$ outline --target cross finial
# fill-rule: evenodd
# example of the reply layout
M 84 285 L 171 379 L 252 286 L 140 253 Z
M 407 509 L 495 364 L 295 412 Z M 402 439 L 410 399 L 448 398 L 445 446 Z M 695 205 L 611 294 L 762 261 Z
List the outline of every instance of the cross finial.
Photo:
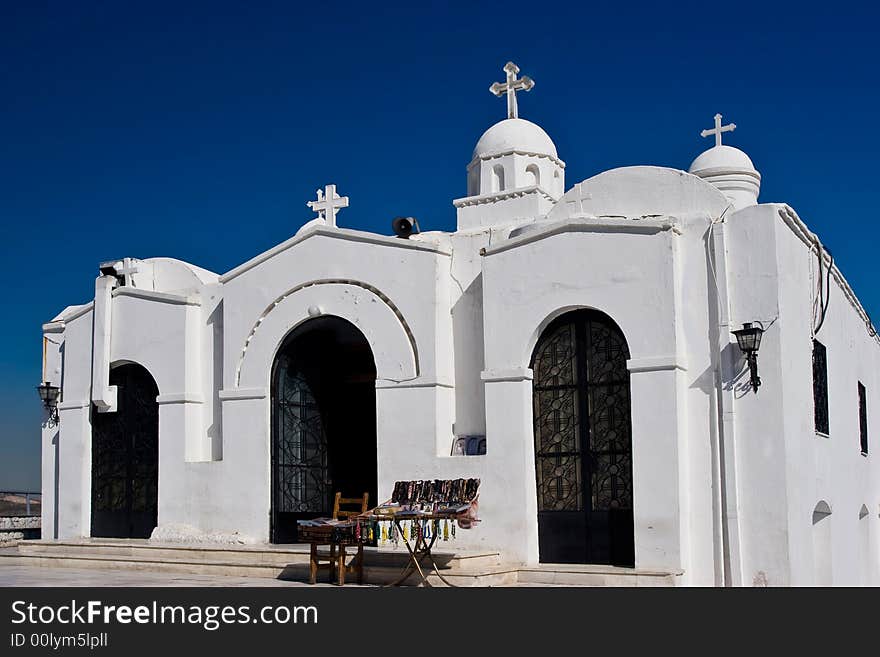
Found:
M 503 68 L 506 74 L 506 82 L 502 83 L 496 82 L 490 86 L 490 92 L 499 97 L 506 92 L 507 102 L 508 118 L 518 118 L 518 110 L 516 96 L 516 91 L 520 90 L 524 91 L 528 91 L 532 89 L 534 85 L 534 81 L 526 75 L 517 80 L 516 75 L 521 70 L 512 62 L 508 62 Z
M 336 227 L 336 214 L 340 208 L 344 208 L 349 206 L 349 198 L 337 196 L 335 184 L 327 184 L 324 190 L 320 189 L 316 190 L 317 200 L 307 202 L 307 206 L 317 213 L 319 217 L 323 218 L 326 222 L 328 226 Z
M 714 116 L 715 127 L 712 129 L 706 129 L 702 130 L 701 135 L 703 138 L 713 134 L 715 135 L 715 146 L 722 146 L 722 132 L 732 132 L 737 126 L 733 123 L 723 126 L 721 124 L 722 115 L 719 113 Z

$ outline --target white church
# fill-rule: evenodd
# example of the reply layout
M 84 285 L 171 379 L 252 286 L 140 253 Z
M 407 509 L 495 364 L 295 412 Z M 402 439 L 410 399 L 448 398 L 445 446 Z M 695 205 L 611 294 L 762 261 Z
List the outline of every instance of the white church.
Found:
M 67 307 L 43 328 L 43 382 L 61 390 L 56 409 L 49 403 L 42 432 L 43 538 L 171 536 L 176 528 L 258 544 L 295 542 L 297 520 L 327 514 L 335 491 L 385 501 L 397 480 L 480 478 L 480 525 L 457 534 L 456 549 L 497 549 L 510 564 L 597 564 L 672 573 L 683 586 L 880 585 L 880 443 L 871 435 L 880 424 L 880 342 L 869 317 L 817 235 L 784 203 L 758 202 L 761 176 L 745 152 L 722 142 L 735 127 L 720 120 L 701 134 L 715 141 L 684 170 L 659 166 L 619 167 L 567 186 L 564 162 L 544 129 L 518 116 L 517 102 L 535 83 L 508 62 L 505 81 L 489 89 L 507 101 L 507 116 L 479 137 L 467 168 L 467 194 L 452 201 L 458 218 L 455 232 L 419 232 L 400 220 L 396 236 L 339 228 L 335 218 L 350 202 L 330 184 L 309 205 L 318 215 L 281 244 L 220 275 L 172 258 L 127 258 L 100 264 L 92 301 Z

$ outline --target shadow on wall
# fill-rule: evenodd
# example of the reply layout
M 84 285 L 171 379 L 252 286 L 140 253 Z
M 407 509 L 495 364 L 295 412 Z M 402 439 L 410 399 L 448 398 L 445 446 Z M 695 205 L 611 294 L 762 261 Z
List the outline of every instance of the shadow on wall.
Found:
M 222 408 L 219 393 L 223 386 L 223 301 L 222 298 L 208 318 L 207 323 L 212 329 L 213 371 L 212 394 L 213 398 L 211 423 L 207 430 L 207 435 L 210 442 L 212 461 L 222 460 L 223 451 L 222 438 Z

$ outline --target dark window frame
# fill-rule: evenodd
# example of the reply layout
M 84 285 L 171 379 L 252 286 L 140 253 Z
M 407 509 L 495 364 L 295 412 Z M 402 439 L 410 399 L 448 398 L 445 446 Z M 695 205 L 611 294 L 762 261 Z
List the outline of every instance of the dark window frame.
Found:
M 830 428 L 828 394 L 827 353 L 827 347 L 817 340 L 813 338 L 812 364 L 813 382 L 814 417 L 814 427 L 816 432 L 825 435 L 830 435 Z
M 868 437 L 867 414 L 866 388 L 859 380 L 858 385 L 859 411 L 859 428 L 861 452 L 864 456 L 868 454 Z

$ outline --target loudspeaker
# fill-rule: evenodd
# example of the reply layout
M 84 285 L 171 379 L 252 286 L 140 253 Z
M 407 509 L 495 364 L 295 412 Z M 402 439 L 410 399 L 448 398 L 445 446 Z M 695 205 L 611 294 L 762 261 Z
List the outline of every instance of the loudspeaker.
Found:
M 397 217 L 392 220 L 392 231 L 399 237 L 404 238 L 408 238 L 411 234 L 420 232 L 418 222 L 414 217 Z

